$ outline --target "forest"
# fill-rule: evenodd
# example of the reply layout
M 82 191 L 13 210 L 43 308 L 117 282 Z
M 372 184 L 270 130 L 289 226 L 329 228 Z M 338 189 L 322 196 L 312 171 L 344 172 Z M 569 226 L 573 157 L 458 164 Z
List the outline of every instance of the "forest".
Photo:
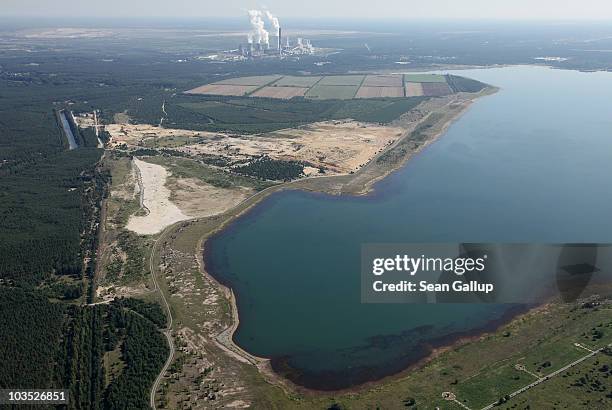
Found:
M 167 356 L 167 345 L 165 339 L 157 329 L 165 324 L 166 318 L 158 304 L 132 299 L 122 299 L 109 305 L 81 306 L 50 301 L 39 293 L 18 288 L 0 287 L 0 327 L 2 331 L 0 353 L 6 358 L 0 370 L 0 388 L 61 388 L 69 390 L 69 409 L 148 409 L 148 390 Z M 107 384 L 106 364 L 111 351 L 119 351 L 119 356 L 115 361 L 123 370 Z
M 302 162 L 295 161 L 277 160 L 264 156 L 251 161 L 249 164 L 232 168 L 233 172 L 240 174 L 252 176 L 263 180 L 284 181 L 290 181 L 303 175 L 304 165 Z
M 93 132 L 78 130 L 79 148 L 67 151 L 64 136 L 56 120 L 58 110 L 91 111 L 95 105 L 106 112 L 130 98 L 135 89 L 157 92 L 155 81 L 128 85 L 127 75 L 116 75 L 114 92 L 99 85 L 114 75 L 103 73 L 87 56 L 76 64 L 69 58 L 58 58 L 52 53 L 41 50 L 37 57 L 46 63 L 44 73 L 33 68 L 26 74 L 14 74 L 23 67 L 23 57 L 0 55 L 0 330 L 0 351 L 4 358 L 0 373 L 0 388 L 65 388 L 69 390 L 70 408 L 113 409 L 124 408 L 148 408 L 148 390 L 167 356 L 167 342 L 158 329 L 158 323 L 165 323 L 165 318 L 158 305 L 137 301 L 123 301 L 117 305 L 90 305 L 94 296 L 93 280 L 100 215 L 100 204 L 107 192 L 109 173 L 98 164 L 102 154 Z M 108 373 L 105 367 L 112 360 L 119 371 Z
M 328 100 L 314 101 L 302 98 L 297 98 L 287 101 L 275 99 L 239 97 L 222 97 L 194 95 L 174 96 L 167 102 L 166 109 L 168 113 L 167 123 L 176 128 L 211 131 L 226 131 L 246 133 L 259 133 L 294 127 L 318 121 L 337 120 L 351 118 L 358 121 L 377 123 L 389 123 L 424 101 L 428 97 L 366 99 L 348 100 Z M 154 123 L 156 117 L 148 117 L 137 109 L 130 113 L 141 122 Z

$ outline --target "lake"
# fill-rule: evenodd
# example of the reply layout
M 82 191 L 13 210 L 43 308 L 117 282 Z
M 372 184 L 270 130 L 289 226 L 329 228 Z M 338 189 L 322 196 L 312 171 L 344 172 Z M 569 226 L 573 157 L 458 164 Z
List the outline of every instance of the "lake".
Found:
M 393 174 L 376 185 L 373 194 L 364 197 L 336 196 L 287 190 L 272 195 L 211 239 L 207 246 L 207 267 L 215 277 L 235 290 L 241 323 L 233 338 L 238 345 L 257 356 L 271 357 L 274 369 L 299 385 L 324 390 L 345 388 L 396 373 L 428 355 L 433 347 L 448 344 L 460 337 L 490 330 L 516 312 L 517 306 L 481 304 L 379 305 L 360 303 L 360 250 L 362 243 L 421 242 L 612 242 L 612 73 L 584 73 L 536 67 L 509 67 L 453 72 L 500 87 L 500 92 L 479 100 L 438 140 Z

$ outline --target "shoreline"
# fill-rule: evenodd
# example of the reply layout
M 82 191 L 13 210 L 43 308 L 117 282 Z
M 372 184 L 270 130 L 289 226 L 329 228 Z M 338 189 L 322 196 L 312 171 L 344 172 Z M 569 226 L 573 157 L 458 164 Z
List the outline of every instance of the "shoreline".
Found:
M 238 302 L 232 288 L 214 275 L 210 268 L 206 268 L 208 251 L 207 244 L 213 237 L 226 230 L 241 217 L 250 212 L 272 194 L 287 190 L 302 190 L 308 192 L 335 195 L 366 196 L 374 192 L 374 185 L 405 166 L 413 158 L 445 134 L 450 126 L 461 117 L 479 98 L 496 93 L 500 89 L 490 86 L 478 93 L 471 94 L 459 103 L 459 107 L 449 107 L 457 100 L 452 100 L 444 106 L 443 122 L 439 120 L 434 123 L 436 130 L 417 148 L 404 154 L 400 161 L 387 167 L 376 164 L 376 159 L 409 140 L 413 133 L 421 125 L 427 122 L 436 111 L 430 112 L 408 129 L 402 137 L 389 147 L 371 159 L 367 165 L 354 175 L 316 176 L 270 187 L 254 194 L 228 213 L 214 217 L 214 219 L 224 219 L 197 242 L 199 271 L 221 290 L 230 306 L 231 316 L 230 326 L 214 336 L 215 344 L 234 359 L 254 365 L 267 382 L 282 388 L 286 393 L 298 392 L 311 395 L 328 395 L 332 393 L 339 393 L 360 391 L 403 376 L 408 372 L 425 365 L 444 352 L 478 339 L 495 331 L 533 310 L 521 308 L 520 312 L 504 313 L 501 318 L 488 322 L 479 328 L 470 331 L 450 334 L 428 343 L 425 347 L 429 349 L 427 354 L 400 370 L 385 376 L 344 388 L 325 390 L 312 388 L 298 384 L 275 369 L 273 363 L 275 359 L 257 356 L 245 350 L 234 342 L 233 337 L 240 324 Z M 321 186 L 317 186 L 320 181 L 332 183 Z M 373 167 L 375 175 L 369 174 Z
M 547 305 L 539 305 L 530 307 L 519 305 L 509 309 L 498 318 L 490 321 L 475 329 L 453 333 L 433 339 L 421 345 L 428 352 L 398 370 L 379 377 L 349 386 L 336 389 L 319 389 L 296 383 L 277 370 L 273 370 L 275 375 L 285 387 L 305 395 L 316 396 L 326 396 L 332 394 L 345 394 L 356 393 L 379 386 L 408 376 L 410 372 L 421 369 L 444 353 L 479 340 L 495 333 L 511 323 L 535 312 Z M 275 358 L 269 359 L 272 363 Z

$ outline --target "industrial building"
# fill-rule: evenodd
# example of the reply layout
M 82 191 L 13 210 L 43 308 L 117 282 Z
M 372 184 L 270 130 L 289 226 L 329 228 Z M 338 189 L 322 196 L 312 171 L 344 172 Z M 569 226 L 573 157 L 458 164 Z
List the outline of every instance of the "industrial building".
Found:
M 283 38 L 282 29 L 278 18 L 273 15 L 268 11 L 250 10 L 248 13 L 251 26 L 251 30 L 248 35 L 246 44 L 241 44 L 237 50 L 240 55 L 245 58 L 277 57 L 306 55 L 310 55 L 316 52 L 309 39 L 298 38 L 294 45 L 289 37 Z M 272 37 L 265 26 L 264 17 L 265 16 L 273 28 L 273 32 Z

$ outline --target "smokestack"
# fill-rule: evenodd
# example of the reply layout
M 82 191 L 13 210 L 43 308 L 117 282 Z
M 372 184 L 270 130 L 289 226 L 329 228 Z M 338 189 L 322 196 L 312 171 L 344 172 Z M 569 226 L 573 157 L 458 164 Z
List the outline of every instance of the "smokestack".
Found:
M 282 30 L 279 26 L 278 33 L 278 46 L 279 56 L 282 56 Z

